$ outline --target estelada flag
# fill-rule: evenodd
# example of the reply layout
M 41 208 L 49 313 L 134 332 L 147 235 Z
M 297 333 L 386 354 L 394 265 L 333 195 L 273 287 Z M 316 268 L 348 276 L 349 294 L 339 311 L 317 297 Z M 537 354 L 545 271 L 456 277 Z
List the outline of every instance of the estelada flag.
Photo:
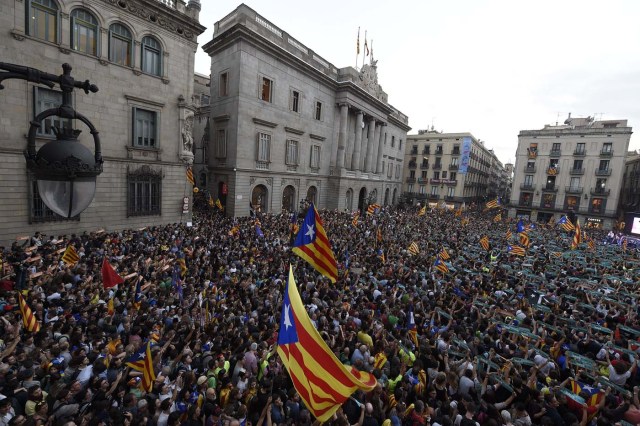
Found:
M 289 276 L 283 297 L 277 351 L 292 380 L 294 387 L 306 406 L 318 421 L 324 422 L 331 418 L 341 405 L 358 389 L 368 392 L 374 389 L 377 382 L 375 377 L 369 373 L 342 364 L 324 341 L 310 320 L 297 289 L 291 266 Z
M 40 329 L 40 325 L 35 316 L 30 308 L 27 304 L 24 298 L 21 293 L 18 293 L 19 304 L 19 308 L 22 316 L 23 324 L 26 330 L 30 332 L 38 332 Z
M 489 251 L 490 247 L 490 244 L 489 239 L 485 234 L 479 241 L 480 244 L 484 250 Z
M 322 221 L 314 205 L 312 203 L 308 211 L 301 229 L 298 233 L 292 249 L 294 253 L 305 260 L 320 273 L 328 278 L 335 283 L 338 277 L 337 264 L 335 257 L 323 226 Z
M 101 270 L 103 285 L 104 289 L 108 289 L 113 287 L 124 282 L 124 280 L 121 276 L 117 274 L 113 268 L 107 260 L 107 255 L 103 259 Z

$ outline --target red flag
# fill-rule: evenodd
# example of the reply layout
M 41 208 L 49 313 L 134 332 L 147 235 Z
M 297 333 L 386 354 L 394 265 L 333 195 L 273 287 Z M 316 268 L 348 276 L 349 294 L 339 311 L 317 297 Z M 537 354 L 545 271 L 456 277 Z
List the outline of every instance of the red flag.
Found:
M 124 282 L 124 279 L 119 275 L 118 275 L 107 260 L 106 255 L 103 259 L 101 270 L 104 289 L 108 289 L 114 287 L 119 284 Z

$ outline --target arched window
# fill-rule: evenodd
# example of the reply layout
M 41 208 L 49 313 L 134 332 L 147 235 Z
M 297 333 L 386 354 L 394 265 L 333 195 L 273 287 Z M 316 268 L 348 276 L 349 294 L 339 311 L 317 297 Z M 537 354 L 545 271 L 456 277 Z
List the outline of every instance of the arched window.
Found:
M 314 186 L 310 186 L 307 191 L 307 195 L 306 200 L 311 203 L 316 204 L 317 204 L 317 188 Z
M 28 28 L 28 34 L 34 37 L 55 43 L 58 41 L 59 27 L 59 9 L 57 3 L 53 0 L 30 0 L 28 2 L 26 27 Z
M 118 23 L 110 25 L 109 34 L 109 60 L 114 63 L 125 66 L 132 66 L 132 57 L 133 41 L 131 32 L 126 27 Z
M 150 36 L 147 36 L 142 39 L 141 46 L 141 68 L 142 72 L 157 76 L 162 76 L 162 51 L 160 43 L 154 38 Z
M 74 50 L 96 56 L 98 55 L 98 43 L 99 27 L 97 19 L 89 12 L 83 9 L 74 9 L 71 14 L 71 45 Z

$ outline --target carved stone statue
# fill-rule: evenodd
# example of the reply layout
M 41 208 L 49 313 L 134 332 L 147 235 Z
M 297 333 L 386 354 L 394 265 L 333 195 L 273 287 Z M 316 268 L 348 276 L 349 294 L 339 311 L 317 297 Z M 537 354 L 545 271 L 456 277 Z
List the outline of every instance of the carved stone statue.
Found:
M 193 137 L 192 132 L 193 130 L 194 116 L 190 114 L 185 120 L 182 132 L 183 151 L 189 153 L 193 152 Z

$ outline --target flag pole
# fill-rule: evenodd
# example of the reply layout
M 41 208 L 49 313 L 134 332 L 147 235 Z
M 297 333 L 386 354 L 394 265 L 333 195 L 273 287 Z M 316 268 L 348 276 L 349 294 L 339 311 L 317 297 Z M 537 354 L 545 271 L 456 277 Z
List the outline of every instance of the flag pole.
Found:
M 368 49 L 367 44 L 367 30 L 365 30 L 365 38 L 364 36 L 365 42 L 365 48 L 363 52 L 363 59 L 362 66 L 364 67 L 366 55 L 366 49 Z
M 355 65 L 356 71 L 358 67 L 357 66 L 360 49 L 359 38 L 360 31 L 360 27 L 358 27 L 357 41 L 356 58 L 356 60 Z

